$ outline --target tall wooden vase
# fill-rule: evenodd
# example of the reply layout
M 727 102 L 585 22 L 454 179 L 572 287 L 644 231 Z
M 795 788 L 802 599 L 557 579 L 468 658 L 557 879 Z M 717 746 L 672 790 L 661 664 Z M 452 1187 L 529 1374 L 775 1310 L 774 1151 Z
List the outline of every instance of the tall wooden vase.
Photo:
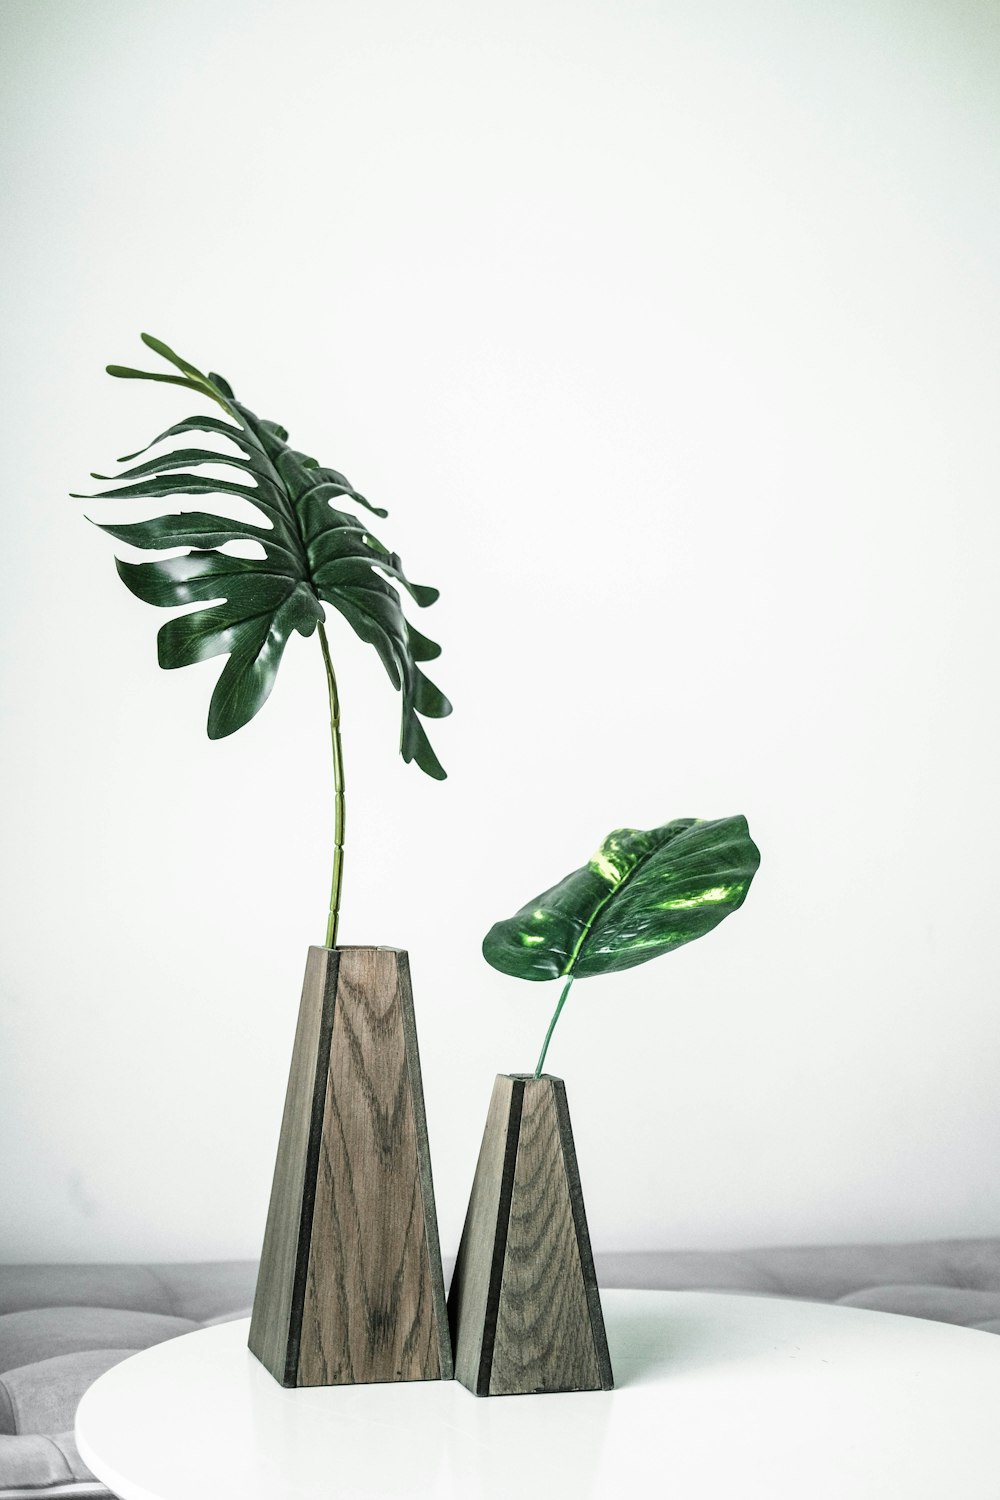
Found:
M 563 1080 L 549 1076 L 497 1075 L 449 1298 L 456 1378 L 477 1396 L 612 1389 L 613 1380 Z
M 308 956 L 249 1338 L 250 1349 L 284 1387 L 452 1378 L 452 1363 L 407 953 L 393 948 L 311 948 Z

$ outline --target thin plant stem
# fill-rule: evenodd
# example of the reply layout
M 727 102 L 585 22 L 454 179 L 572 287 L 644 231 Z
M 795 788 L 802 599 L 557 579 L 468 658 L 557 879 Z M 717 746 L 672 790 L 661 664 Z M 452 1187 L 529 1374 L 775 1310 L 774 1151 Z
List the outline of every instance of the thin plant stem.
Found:
M 318 633 L 323 656 L 328 688 L 334 782 L 334 844 L 331 892 L 325 946 L 331 948 L 336 945 L 342 885 L 345 819 L 345 787 L 340 725 L 340 708 L 337 686 L 324 625 L 319 623 Z
M 541 1077 L 546 1055 L 551 1037 L 573 982 L 572 974 L 566 981 L 547 1031 L 534 1075 L 535 1080 Z

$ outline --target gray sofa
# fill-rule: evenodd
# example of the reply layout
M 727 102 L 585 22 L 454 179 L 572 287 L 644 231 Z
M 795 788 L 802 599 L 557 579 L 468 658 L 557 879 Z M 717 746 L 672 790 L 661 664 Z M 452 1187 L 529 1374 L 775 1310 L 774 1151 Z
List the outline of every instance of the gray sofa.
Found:
M 254 1262 L 160 1265 L 61 1265 L 0 1267 L 0 1500 L 76 1500 L 109 1495 L 82 1464 L 73 1439 L 74 1413 L 83 1391 L 107 1369 L 133 1352 L 209 1324 L 249 1314 L 257 1269 Z M 832 1302 L 945 1321 L 1000 1334 L 1000 1238 L 895 1245 L 788 1248 L 724 1252 L 643 1252 L 596 1256 L 601 1286 L 732 1291 Z

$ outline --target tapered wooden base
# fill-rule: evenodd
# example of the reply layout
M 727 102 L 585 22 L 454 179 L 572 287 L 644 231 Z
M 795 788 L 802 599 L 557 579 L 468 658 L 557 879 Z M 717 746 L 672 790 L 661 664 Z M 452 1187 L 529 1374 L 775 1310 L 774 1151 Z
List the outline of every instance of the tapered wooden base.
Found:
M 477 1395 L 612 1389 L 613 1380 L 563 1080 L 548 1076 L 497 1075 L 448 1303 L 455 1354 L 455 1377 Z
M 452 1364 L 407 953 L 389 948 L 313 948 L 309 950 L 249 1338 L 250 1349 L 284 1387 L 451 1378 Z

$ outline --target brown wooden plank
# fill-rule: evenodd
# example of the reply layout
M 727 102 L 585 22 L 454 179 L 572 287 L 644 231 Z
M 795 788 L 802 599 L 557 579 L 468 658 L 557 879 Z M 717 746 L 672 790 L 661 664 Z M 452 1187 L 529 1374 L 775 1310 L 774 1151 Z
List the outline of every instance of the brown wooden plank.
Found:
M 514 1172 L 523 1086 L 508 1075 L 496 1076 L 448 1301 L 455 1358 L 455 1378 L 479 1396 L 488 1393 L 499 1293 Z
M 251 1329 L 250 1348 L 283 1385 L 302 1385 L 449 1377 L 452 1367 L 407 955 L 394 949 L 313 949 L 308 958 Z
M 311 1228 L 315 1166 L 319 1148 L 333 1019 L 338 955 L 325 948 L 309 947 L 290 1069 L 249 1336 L 249 1348 L 281 1384 L 292 1385 L 296 1382 L 302 1289 Z
M 433 1306 L 432 1310 L 439 1361 L 439 1377 L 449 1381 L 454 1375 L 453 1353 L 446 1306 L 434 1188 L 410 974 L 408 953 L 400 949 L 396 954 L 399 971 L 399 989 L 404 1035 L 404 1053 L 408 1069 L 411 1103 L 413 1115 L 418 1169 L 421 1179 L 426 1248 Z
M 553 1095 L 576 1235 L 586 1299 L 590 1316 L 591 1329 L 601 1388 L 607 1390 L 613 1389 L 614 1381 L 594 1262 L 564 1081 L 558 1078 L 551 1078 Z
M 595 1349 L 551 1079 L 526 1080 L 523 1107 L 490 1382 L 490 1394 L 593 1389 L 601 1385 Z
M 340 962 L 298 1368 L 299 1386 L 441 1378 L 441 1332 L 432 1277 L 400 989 L 403 978 L 394 950 L 341 949 Z
M 508 1075 L 496 1079 L 449 1302 L 456 1353 L 456 1377 L 479 1396 L 554 1391 L 610 1389 L 613 1382 L 563 1081 Z

